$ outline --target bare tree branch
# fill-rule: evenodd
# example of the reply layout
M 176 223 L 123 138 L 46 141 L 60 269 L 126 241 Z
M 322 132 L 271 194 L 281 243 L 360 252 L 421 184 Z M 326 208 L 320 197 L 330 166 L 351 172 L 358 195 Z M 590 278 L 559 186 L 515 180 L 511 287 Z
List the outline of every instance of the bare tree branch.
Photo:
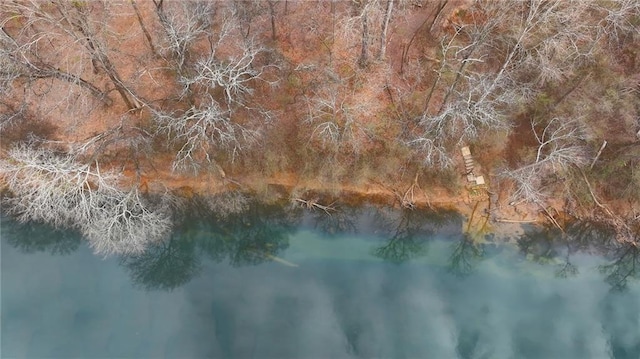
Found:
M 153 208 L 140 195 L 136 187 L 129 190 L 122 190 L 117 186 L 121 175 L 108 171 L 101 171 L 98 164 L 82 164 L 75 156 L 42 148 L 36 148 L 20 145 L 10 150 L 6 159 L 0 160 L 0 172 L 14 196 L 7 198 L 9 209 L 21 221 L 42 221 L 57 227 L 66 227 L 77 228 L 86 236 L 95 252 L 102 255 L 139 253 L 145 249 L 148 244 L 162 239 L 170 229 L 171 223 L 168 212 L 161 207 Z

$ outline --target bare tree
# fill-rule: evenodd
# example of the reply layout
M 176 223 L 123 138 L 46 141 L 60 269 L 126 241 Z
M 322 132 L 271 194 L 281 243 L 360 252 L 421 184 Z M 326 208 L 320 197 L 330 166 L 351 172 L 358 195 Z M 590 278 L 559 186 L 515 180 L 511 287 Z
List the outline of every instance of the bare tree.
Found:
M 259 135 L 258 131 L 244 126 L 232 120 L 229 111 L 225 111 L 210 95 L 205 95 L 203 102 L 198 106 L 193 106 L 183 112 L 165 113 L 156 110 L 154 117 L 160 131 L 166 134 L 171 142 L 181 146 L 172 165 L 174 171 L 181 170 L 191 170 L 196 174 L 200 169 L 202 164 L 212 164 L 216 162 L 212 156 L 216 150 L 222 150 L 234 158 L 243 150 L 245 146 L 249 146 L 257 142 Z
M 539 163 L 550 162 L 555 169 L 566 170 L 569 165 L 578 165 L 580 166 L 588 164 L 588 158 L 586 149 L 580 142 L 588 139 L 583 125 L 576 120 L 570 120 L 559 118 L 553 118 L 544 128 L 540 134 L 536 129 L 537 123 L 532 121 L 532 130 L 539 145 L 536 152 L 535 163 Z
M 556 1 L 556 8 L 550 12 L 545 12 L 546 17 L 540 21 L 545 26 L 537 26 L 535 34 L 525 41 L 523 59 L 520 63 L 524 71 L 535 74 L 534 78 L 537 84 L 545 84 L 552 81 L 560 81 L 567 78 L 581 65 L 593 58 L 595 46 L 600 37 L 594 25 L 588 21 L 589 17 L 589 2 L 572 3 L 571 6 L 564 6 L 566 2 Z
M 269 7 L 271 30 L 272 35 L 271 38 L 273 41 L 277 41 L 276 20 L 276 7 L 277 1 L 271 0 L 267 0 L 267 3 Z
M 179 74 L 183 74 L 185 64 L 191 53 L 191 47 L 199 40 L 206 37 L 207 33 L 211 30 L 212 20 L 215 14 L 215 2 L 203 1 L 168 2 L 166 7 L 163 1 L 155 2 L 156 6 L 156 11 L 165 35 L 164 41 L 160 43 L 160 51 L 171 57 Z
M 250 40 L 235 42 L 240 36 L 236 25 L 232 16 L 224 16 L 215 37 L 208 36 L 209 53 L 189 64 L 181 63 L 182 69 L 177 79 L 183 87 L 181 97 L 188 99 L 191 104 L 186 110 L 176 111 L 167 111 L 152 109 L 159 131 L 169 137 L 171 143 L 180 146 L 173 165 L 174 170 L 190 169 L 197 173 L 203 164 L 216 164 L 214 157 L 216 153 L 230 157 L 232 161 L 244 150 L 257 142 L 263 125 L 272 119 L 272 113 L 250 103 L 250 96 L 257 81 L 262 81 L 272 85 L 278 80 L 270 80 L 265 73 L 272 65 L 261 65 L 257 59 L 265 50 Z M 183 52 L 181 59 L 185 59 L 188 41 L 174 50 Z M 189 38 L 182 35 L 183 40 Z
M 344 147 L 355 153 L 360 153 L 363 149 L 364 145 L 373 138 L 373 134 L 363 122 L 367 107 L 366 103 L 353 103 L 352 98 L 346 93 L 347 89 L 338 83 L 316 91 L 313 96 L 307 97 L 307 106 L 308 110 L 305 122 L 311 126 L 311 139 L 318 142 L 321 148 L 339 151 Z
M 445 147 L 445 143 L 440 139 L 436 138 L 419 137 L 414 139 L 413 139 L 406 142 L 409 147 L 414 149 L 417 152 L 421 162 L 428 166 L 438 166 L 442 169 L 450 167 L 453 163 L 453 159 L 451 153 L 448 148 Z
M 59 156 L 50 150 L 36 149 L 23 145 L 10 149 L 7 159 L 2 162 L 2 171 L 10 190 L 17 196 L 8 200 L 18 219 L 24 222 L 30 220 L 42 221 L 57 227 L 72 226 L 74 221 L 85 222 L 89 219 L 91 210 L 95 205 L 93 193 L 87 190 L 92 187 L 91 176 L 92 172 L 90 166 L 77 163 L 71 155 Z M 99 178 L 108 181 L 113 181 L 116 177 L 110 173 L 105 173 Z
M 79 161 L 75 156 L 43 148 L 34 148 L 23 144 L 10 150 L 7 156 L 0 164 L 0 170 L 13 196 L 8 198 L 9 209 L 21 221 L 41 221 L 57 227 L 69 227 L 79 229 L 89 241 L 95 252 L 102 255 L 139 253 L 145 249 L 148 244 L 162 239 L 172 226 L 168 212 L 160 206 L 155 208 L 142 198 L 136 187 L 129 190 L 123 190 L 119 188 L 120 175 L 107 171 L 101 171 L 98 164 L 86 164 Z
M 26 106 L 23 105 L 17 108 L 14 106 L 0 102 L 0 134 L 6 134 L 6 130 L 7 131 L 15 125 L 24 117 L 26 110 Z
M 533 161 L 514 170 L 505 170 L 502 175 L 516 182 L 516 189 L 512 196 L 512 201 L 526 201 L 539 204 L 543 203 L 547 195 L 543 183 L 549 175 L 566 173 L 570 166 L 585 166 L 589 164 L 588 151 L 584 143 L 587 138 L 582 125 L 576 120 L 570 120 L 559 118 L 552 118 L 540 132 L 538 122 L 532 121 L 531 127 L 538 144 Z
M 543 168 L 539 166 L 530 166 L 517 169 L 518 170 L 506 170 L 502 175 L 514 182 L 516 187 L 511 196 L 511 203 L 517 203 L 523 201 L 531 203 L 540 204 L 544 203 L 548 196 L 548 194 L 543 187 L 541 179 L 543 175 Z
M 394 0 L 387 0 L 386 9 L 383 21 L 381 32 L 379 50 L 378 48 L 377 58 L 379 61 L 384 60 L 385 54 L 386 56 L 387 37 L 389 25 L 391 19 L 394 6 Z
M 100 21 L 96 21 L 90 16 L 91 12 L 88 6 L 77 6 L 59 1 L 55 6 L 61 16 L 62 21 L 71 25 L 75 31 L 69 31 L 70 35 L 79 43 L 83 44 L 90 56 L 95 72 L 99 71 L 99 66 L 109 78 L 129 110 L 137 109 L 140 105 L 136 95 L 130 87 L 124 83 L 115 66 L 108 55 L 109 51 L 105 42 L 100 40 L 94 27 L 105 27 L 104 23 Z
M 475 86 L 457 94 L 457 99 L 443 108 L 438 115 L 434 116 L 423 115 L 419 122 L 424 137 L 451 139 L 457 145 L 469 140 L 477 138 L 481 130 L 486 129 L 495 131 L 508 128 L 505 118 L 499 109 L 503 104 L 512 102 L 512 93 L 506 93 L 502 96 L 494 96 L 490 99 L 486 96 L 493 84 L 493 78 L 470 76 L 468 80 L 476 85 Z
M 364 5 L 364 11 L 361 12 L 360 17 L 362 25 L 361 48 L 361 52 L 360 56 L 358 60 L 358 64 L 363 68 L 367 66 L 369 61 L 369 46 L 370 42 L 369 17 L 367 6 L 373 3 L 370 2 Z
M 47 53 L 48 45 L 55 41 L 54 37 L 59 36 L 61 32 L 68 35 L 65 30 L 59 31 L 43 32 L 39 30 L 41 26 L 47 26 L 56 23 L 56 18 L 45 12 L 37 12 L 27 4 L 19 3 L 7 4 L 7 10 L 19 14 L 26 20 L 23 25 L 12 34 L 9 30 L 11 17 L 3 18 L 0 24 L 0 91 L 7 93 L 14 81 L 20 78 L 25 79 L 27 83 L 43 79 L 54 79 L 64 81 L 87 90 L 95 97 L 108 103 L 109 101 L 105 92 L 81 76 L 84 65 L 82 61 L 76 61 L 71 65 L 65 55 L 54 50 L 52 54 Z M 60 49 L 67 50 L 75 45 L 72 40 L 70 44 L 61 45 Z
M 242 28 L 241 33 L 243 38 L 246 40 L 251 38 L 251 27 L 257 17 L 261 14 L 267 11 L 262 0 L 235 0 L 230 3 L 230 9 L 232 14 L 237 20 L 238 25 Z M 275 13 L 271 12 L 272 19 Z M 273 5 L 267 4 L 271 7 Z
M 637 35 L 640 27 L 635 20 L 640 13 L 640 2 L 633 0 L 614 0 L 605 2 L 594 2 L 589 4 L 602 14 L 601 17 L 600 27 L 610 40 L 617 43 L 625 37 Z
M 81 230 L 88 240 L 95 253 L 103 255 L 118 254 L 131 254 L 142 253 L 150 243 L 157 242 L 165 238 L 171 227 L 171 221 L 166 209 L 162 208 L 151 209 L 135 187 L 128 191 L 123 191 L 111 186 L 100 192 L 99 203 L 101 210 L 93 210 L 91 221 L 82 225 Z
M 496 115 L 492 104 L 477 106 L 474 100 L 478 96 L 476 87 L 464 86 L 474 77 L 468 74 L 469 68 L 472 64 L 484 62 L 484 56 L 478 56 L 479 50 L 487 40 L 488 35 L 496 25 L 495 20 L 491 19 L 481 26 L 477 26 L 466 24 L 456 24 L 453 34 L 441 41 L 439 67 L 425 99 L 424 109 L 415 120 L 417 124 L 406 142 L 427 165 L 437 164 L 442 168 L 448 167 L 452 162 L 449 154 L 452 146 L 456 146 L 467 139 L 476 137 L 480 127 L 496 124 L 503 128 L 500 116 Z M 436 92 L 444 93 L 436 112 L 431 109 L 431 102 Z M 483 116 L 490 113 L 492 115 L 487 118 Z
M 109 6 L 107 2 L 93 2 L 79 4 L 61 1 L 54 1 L 45 6 L 36 0 L 9 2 L 6 10 L 17 15 L 21 20 L 17 25 L 11 24 L 6 28 L 16 28 L 15 34 L 10 34 L 3 28 L 3 42 L 11 44 L 10 59 L 22 69 L 22 75 L 34 78 L 54 78 L 71 82 L 89 90 L 100 99 L 105 97 L 102 91 L 81 76 L 90 63 L 95 74 L 102 72 L 107 76 L 126 105 L 129 110 L 139 107 L 139 101 L 131 86 L 123 81 L 110 56 L 111 52 L 104 37 L 108 32 Z
M 251 43 L 244 47 L 240 56 L 231 56 L 227 58 L 219 58 L 217 53 L 218 47 L 225 38 L 221 37 L 217 44 L 213 45 L 211 51 L 208 56 L 197 61 L 194 67 L 194 73 L 191 75 L 186 75 L 180 78 L 180 81 L 183 85 L 185 94 L 193 85 L 198 85 L 207 91 L 214 91 L 221 89 L 228 107 L 238 104 L 244 106 L 245 104 L 244 100 L 246 96 L 252 94 L 253 90 L 250 85 L 254 81 L 262 79 L 266 66 L 257 66 L 255 58 L 265 50 Z
M 449 21 L 449 35 L 444 38 L 434 60 L 438 66 L 427 94 L 424 108 L 414 121 L 418 124 L 413 129 L 407 144 L 427 144 L 428 146 L 413 146 L 417 150 L 428 150 L 418 155 L 427 156 L 426 163 L 433 163 L 434 148 L 452 149 L 459 144 L 476 138 L 484 132 L 507 130 L 510 126 L 506 114 L 533 99 L 541 86 L 552 81 L 561 81 L 572 74 L 584 63 L 592 60 L 596 51 L 596 45 L 602 36 L 595 25 L 601 16 L 593 12 L 590 2 L 572 3 L 554 0 L 550 1 L 533 0 L 513 3 L 509 12 L 503 12 L 502 3 L 493 1 L 477 1 L 468 10 L 468 16 L 464 19 L 453 17 Z M 436 98 L 440 103 L 433 103 Z
M 375 59 L 382 60 L 386 52 L 388 30 L 394 7 L 394 0 L 363 0 L 351 2 L 351 14 L 347 15 L 338 25 L 339 36 L 348 44 L 349 48 L 358 46 L 360 51 L 357 61 L 358 65 L 362 68 L 366 67 L 371 62 L 372 58 L 371 53 L 375 54 Z

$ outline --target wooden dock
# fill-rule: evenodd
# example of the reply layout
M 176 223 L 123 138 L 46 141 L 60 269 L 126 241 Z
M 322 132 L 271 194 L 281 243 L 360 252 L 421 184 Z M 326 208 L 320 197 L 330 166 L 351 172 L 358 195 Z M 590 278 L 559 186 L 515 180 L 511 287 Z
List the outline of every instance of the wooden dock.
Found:
M 474 183 L 476 185 L 485 185 L 484 176 L 476 176 L 474 173 L 474 162 L 469 146 L 461 147 L 461 152 L 463 157 L 465 169 L 465 173 L 467 177 L 468 182 Z
M 468 146 L 466 146 L 461 148 L 461 150 L 463 157 L 466 172 L 464 172 L 468 175 L 469 175 L 473 173 L 474 165 L 473 159 L 470 150 Z

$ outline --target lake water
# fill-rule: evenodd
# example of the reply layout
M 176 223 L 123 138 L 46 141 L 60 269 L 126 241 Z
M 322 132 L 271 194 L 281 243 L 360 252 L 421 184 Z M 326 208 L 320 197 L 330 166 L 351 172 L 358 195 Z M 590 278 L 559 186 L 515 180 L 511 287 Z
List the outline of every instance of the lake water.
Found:
M 45 226 L 19 225 L 6 218 L 2 219 L 1 354 L 2 358 L 185 358 L 190 357 L 249 358 L 640 358 L 640 285 L 634 280 L 637 252 L 606 259 L 583 247 L 552 245 L 538 235 L 520 238 L 518 245 L 494 246 L 490 242 L 475 243 L 460 235 L 461 219 L 450 213 L 436 215 L 417 211 L 351 209 L 332 215 L 285 210 L 274 207 L 260 207 L 238 216 L 231 216 L 222 221 L 204 216 L 187 220 L 168 241 L 135 258 L 99 258 L 74 233 L 56 232 Z

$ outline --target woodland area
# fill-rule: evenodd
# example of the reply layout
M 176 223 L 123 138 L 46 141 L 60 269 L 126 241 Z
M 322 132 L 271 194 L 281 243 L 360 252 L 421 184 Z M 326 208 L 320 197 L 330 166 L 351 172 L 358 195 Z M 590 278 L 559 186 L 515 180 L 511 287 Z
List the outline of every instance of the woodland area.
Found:
M 282 199 L 331 214 L 335 203 L 350 198 L 383 198 L 405 208 L 450 206 L 461 208 L 478 198 L 486 203 L 486 219 L 543 217 L 564 232 L 564 218 L 591 219 L 610 228 L 617 243 L 640 252 L 640 2 L 636 0 L 574 0 L 472 1 L 465 0 L 241 1 L 76 1 L 0 0 L 0 173 L 3 189 L 3 210 L 22 221 L 43 222 L 60 228 L 76 228 L 99 254 L 136 254 L 167 237 L 176 221 L 175 212 L 196 197 L 221 217 L 245 211 L 251 194 L 267 202 Z M 488 185 L 474 188 L 468 184 L 460 148 L 468 145 Z

